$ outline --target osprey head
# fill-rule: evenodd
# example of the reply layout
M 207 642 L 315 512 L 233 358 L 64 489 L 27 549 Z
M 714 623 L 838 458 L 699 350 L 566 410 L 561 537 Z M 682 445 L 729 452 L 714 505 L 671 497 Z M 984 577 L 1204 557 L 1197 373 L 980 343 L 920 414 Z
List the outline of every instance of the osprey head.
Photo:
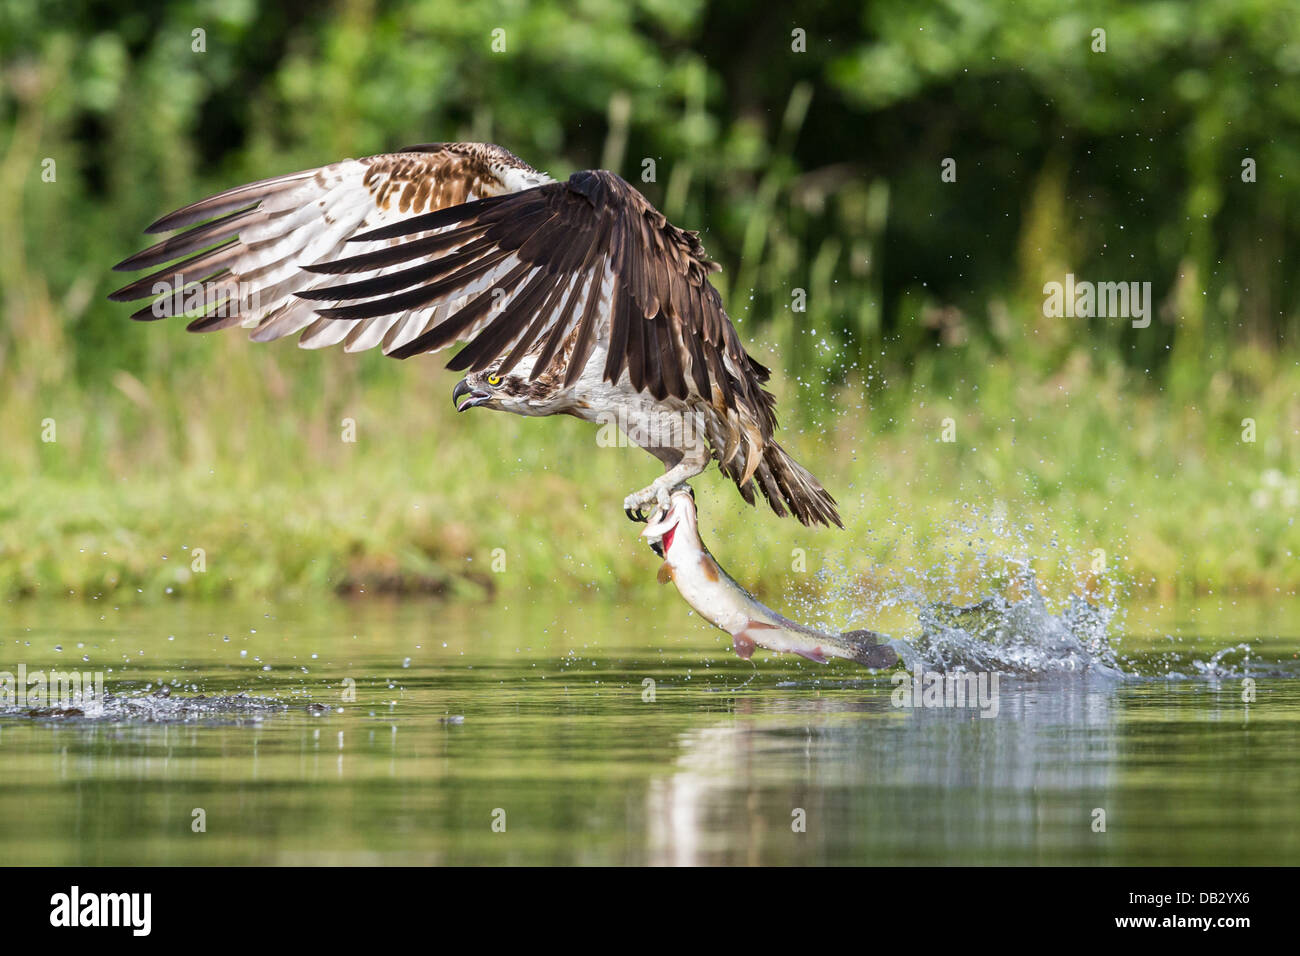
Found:
M 456 384 L 452 393 L 453 403 L 460 412 L 479 406 L 527 415 L 537 413 L 534 403 L 544 400 L 546 387 L 536 382 L 528 382 L 527 377 L 512 373 L 499 375 L 495 365 L 480 372 L 472 372 Z

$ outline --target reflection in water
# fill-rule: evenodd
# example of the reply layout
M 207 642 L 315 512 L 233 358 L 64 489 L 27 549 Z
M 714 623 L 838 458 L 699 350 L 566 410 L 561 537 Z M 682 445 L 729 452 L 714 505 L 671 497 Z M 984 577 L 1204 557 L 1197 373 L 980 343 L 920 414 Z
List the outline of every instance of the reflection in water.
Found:
M 834 863 L 1069 863 L 1202 864 L 1300 862 L 1299 682 L 1293 677 L 1294 642 L 1256 637 L 1254 703 L 1246 703 L 1238 671 L 1216 666 L 1213 679 L 1001 678 L 997 717 L 980 718 L 977 710 L 895 708 L 887 676 L 864 680 L 856 668 L 765 657 L 745 664 L 689 617 L 645 619 L 613 605 L 449 607 L 339 605 L 321 610 L 168 608 L 62 621 L 47 609 L 0 631 L 9 665 L 58 666 L 62 646 L 101 670 L 122 707 L 106 718 L 0 716 L 0 863 L 50 864 L 271 863 Z M 1184 635 L 1180 641 L 1126 639 L 1126 658 L 1160 662 L 1146 673 L 1198 673 L 1195 664 L 1240 641 Z M 206 833 L 190 829 L 195 808 L 206 811 Z M 1105 811 L 1106 832 L 1093 830 L 1095 810 Z M 491 826 L 498 810 L 508 822 L 503 832 Z
M 912 834 L 917 854 L 943 853 L 944 845 L 1033 845 L 1040 822 L 1051 824 L 1063 814 L 1051 805 L 1050 793 L 1104 794 L 1110 786 L 1118 747 L 1114 703 L 1116 681 L 1003 682 L 999 716 L 990 720 L 952 709 L 894 709 L 886 687 L 851 695 L 749 699 L 736 702 L 736 718 L 680 734 L 673 771 L 650 780 L 647 797 L 648 844 L 653 863 L 674 865 L 716 862 L 769 862 L 763 848 L 808 843 L 811 857 L 833 860 L 854 844 L 871 851 L 906 849 L 894 836 L 919 816 L 925 825 Z M 1073 844 L 1088 852 L 1094 802 L 1079 799 Z M 735 834 L 748 834 L 744 853 L 726 854 Z M 801 808 L 808 824 L 802 835 L 791 828 Z M 779 786 L 795 778 L 798 786 Z

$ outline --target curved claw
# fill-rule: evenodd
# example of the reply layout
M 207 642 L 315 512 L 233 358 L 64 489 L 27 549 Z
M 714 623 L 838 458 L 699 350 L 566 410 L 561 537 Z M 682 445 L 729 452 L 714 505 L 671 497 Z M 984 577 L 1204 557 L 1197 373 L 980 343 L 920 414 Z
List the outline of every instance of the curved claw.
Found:
M 645 523 L 648 520 L 639 507 L 635 512 L 629 508 L 625 508 L 625 513 L 630 521 Z

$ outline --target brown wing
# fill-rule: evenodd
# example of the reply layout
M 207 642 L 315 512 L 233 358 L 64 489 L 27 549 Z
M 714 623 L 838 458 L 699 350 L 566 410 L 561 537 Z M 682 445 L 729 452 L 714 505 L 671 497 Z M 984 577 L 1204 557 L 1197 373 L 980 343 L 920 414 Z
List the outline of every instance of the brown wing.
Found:
M 673 227 L 638 191 L 612 172 L 586 170 L 563 182 L 448 208 L 356 236 L 369 242 L 423 235 L 382 251 L 310 265 L 317 274 L 341 274 L 385 268 L 384 274 L 298 293 L 311 300 L 345 303 L 319 311 L 327 319 L 358 321 L 409 310 L 429 310 L 443 317 L 389 354 L 403 358 L 466 340 L 470 343 L 450 361 L 448 368 L 479 371 L 499 361 L 506 372 L 526 354 L 538 353 L 530 378 L 549 373 L 571 386 L 583 372 L 598 338 L 609 342 L 603 377 L 616 383 L 625 370 L 632 385 L 658 398 L 702 396 L 722 413 L 743 408 L 766 440 L 775 426 L 771 397 L 760 388 L 769 372 L 747 355 L 707 275 L 718 268 L 706 259 L 696 235 Z
M 111 294 L 113 301 L 154 300 L 131 317 L 144 321 L 185 314 L 191 331 L 209 331 L 239 325 L 251 328 L 254 341 L 267 341 L 303 331 L 299 345 L 312 348 L 343 342 L 350 352 L 381 345 L 388 349 L 423 332 L 428 316 L 397 314 L 366 322 L 340 323 L 319 318 L 313 305 L 295 295 L 331 280 L 303 270 L 301 264 L 327 261 L 368 247 L 345 244 L 356 232 L 400 222 L 435 210 L 551 181 L 506 151 L 490 144 L 432 144 L 359 160 L 351 160 L 241 186 L 193 204 L 158 220 L 145 231 L 185 230 L 115 265 L 118 271 L 163 267 Z
M 300 332 L 303 348 L 341 343 L 351 351 L 381 346 L 386 353 L 402 358 L 467 342 L 448 367 L 481 370 L 498 361 L 508 371 L 526 355 L 534 356 L 532 378 L 547 374 L 570 385 L 582 374 L 598 341 L 608 344 L 602 375 L 614 383 L 626 372 L 631 385 L 660 399 L 700 397 L 717 413 L 709 434 L 722 467 L 752 504 L 755 484 L 781 515 L 783 500 L 803 522 L 839 523 L 832 498 L 770 439 L 775 426 L 774 399 L 762 388 L 769 371 L 747 355 L 707 276 L 713 270 L 695 235 L 675 228 L 629 184 L 609 172 L 584 171 L 556 184 L 500 148 L 484 144 L 436 144 L 283 176 L 230 190 L 162 218 L 147 231 L 186 230 L 118 264 L 126 271 L 171 263 L 111 295 L 121 301 L 156 298 L 132 317 L 147 320 L 185 313 L 192 331 L 249 326 L 254 340 L 265 341 Z

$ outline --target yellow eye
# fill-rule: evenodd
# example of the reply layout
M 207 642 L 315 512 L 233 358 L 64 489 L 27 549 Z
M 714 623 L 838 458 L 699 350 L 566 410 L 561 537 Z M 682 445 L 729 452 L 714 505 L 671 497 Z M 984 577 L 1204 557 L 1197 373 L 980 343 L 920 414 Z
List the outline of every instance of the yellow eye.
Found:
M 494 374 L 489 374 L 486 378 L 487 383 L 492 386 L 496 386 L 500 384 L 501 378 Z

